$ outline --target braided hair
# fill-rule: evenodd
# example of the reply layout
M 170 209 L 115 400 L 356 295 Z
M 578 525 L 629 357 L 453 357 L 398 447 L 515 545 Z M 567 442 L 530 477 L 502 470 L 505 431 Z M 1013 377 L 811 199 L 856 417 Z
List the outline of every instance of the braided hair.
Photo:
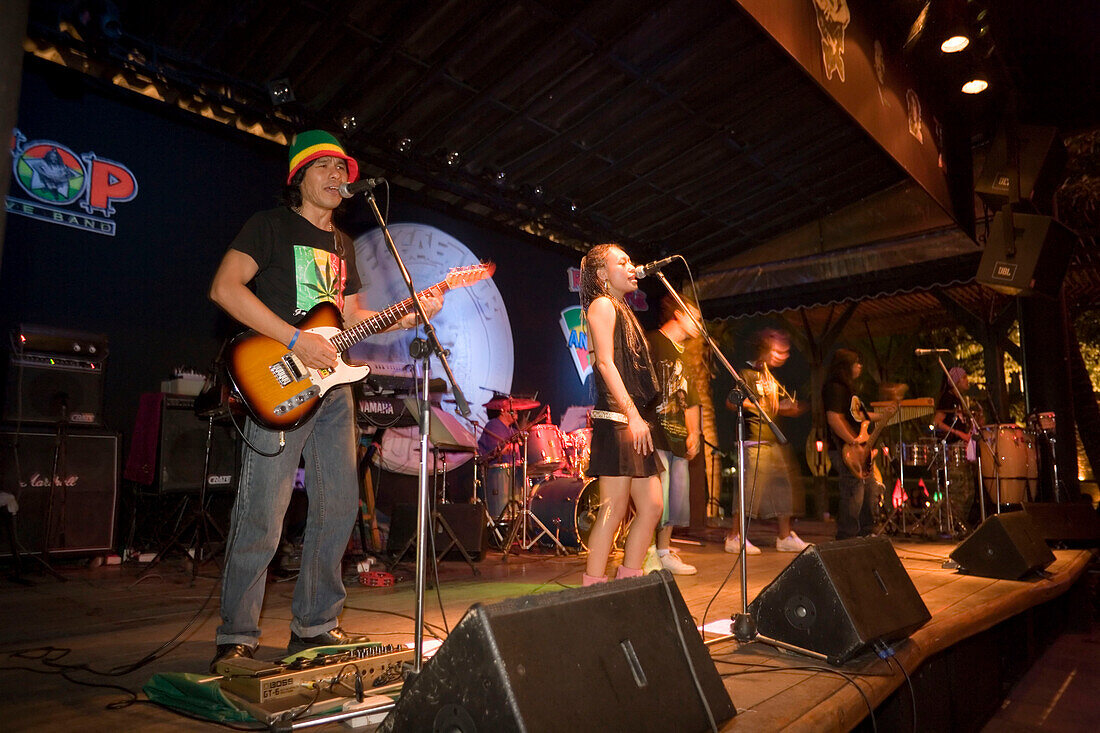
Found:
M 645 347 L 642 328 L 633 311 L 623 299 L 616 297 L 608 289 L 607 282 L 599 277 L 598 270 L 606 266 L 608 256 L 612 249 L 617 249 L 618 245 L 611 243 L 602 243 L 593 246 L 581 260 L 581 305 L 585 314 L 593 301 L 603 295 L 610 299 L 617 313 L 617 317 L 625 319 L 627 344 L 633 352 L 640 353 Z

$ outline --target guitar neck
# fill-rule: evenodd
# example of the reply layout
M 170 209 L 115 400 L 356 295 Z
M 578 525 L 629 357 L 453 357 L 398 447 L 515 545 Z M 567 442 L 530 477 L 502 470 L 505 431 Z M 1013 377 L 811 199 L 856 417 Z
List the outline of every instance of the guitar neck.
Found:
M 405 316 L 416 311 L 413 298 L 411 297 L 390 306 L 350 328 L 335 335 L 329 340 L 338 351 L 342 352 L 359 342 L 392 326 Z M 433 293 L 441 295 L 450 288 L 445 280 L 417 293 L 417 299 Z

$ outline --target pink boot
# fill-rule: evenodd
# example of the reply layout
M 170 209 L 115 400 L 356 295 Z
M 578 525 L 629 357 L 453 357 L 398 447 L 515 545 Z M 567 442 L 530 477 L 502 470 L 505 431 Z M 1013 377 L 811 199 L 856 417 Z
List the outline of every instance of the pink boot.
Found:
M 624 565 L 620 565 L 617 570 L 616 575 L 616 579 L 619 579 L 635 577 L 639 577 L 643 575 L 643 569 L 635 569 L 629 568 Z
M 606 583 L 608 580 L 607 576 L 592 576 L 582 572 L 582 586 L 588 586 L 600 583 Z

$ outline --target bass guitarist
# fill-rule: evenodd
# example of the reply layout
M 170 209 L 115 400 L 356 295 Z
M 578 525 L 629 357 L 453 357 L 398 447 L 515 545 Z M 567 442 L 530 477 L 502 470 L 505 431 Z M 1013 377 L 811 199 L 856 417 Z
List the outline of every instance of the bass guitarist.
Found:
M 249 418 L 246 426 L 238 492 L 233 509 L 222 582 L 221 618 L 211 672 L 219 661 L 236 657 L 251 657 L 260 640 L 259 616 L 264 596 L 267 566 L 277 548 L 283 516 L 288 505 L 299 460 L 304 458 L 309 506 L 300 574 L 293 593 L 288 654 L 315 646 L 357 643 L 366 639 L 343 631 L 338 621 L 346 595 L 340 566 L 358 507 L 354 409 L 350 386 L 343 385 L 326 392 L 318 409 L 292 431 L 268 430 Z M 335 227 L 332 214 L 342 201 L 339 185 L 357 180 L 359 167 L 332 135 L 318 129 L 298 134 L 289 147 L 289 171 L 283 195 L 285 206 L 255 214 L 231 243 L 213 279 L 209 297 L 233 318 L 260 334 L 281 343 L 310 369 L 335 369 L 338 353 L 325 337 L 294 326 L 313 307 L 328 300 L 338 308 L 345 324 L 354 324 L 375 314 L 365 304 L 350 237 Z M 429 294 L 421 301 L 429 317 L 441 310 L 442 297 Z M 397 327 L 412 328 L 416 324 L 415 312 L 397 322 Z
M 861 438 L 861 428 L 864 422 L 883 420 L 887 415 L 866 411 L 856 391 L 856 383 L 862 372 L 862 362 L 858 352 L 842 348 L 836 351 L 830 364 L 827 380 L 823 388 L 823 404 L 829 429 L 830 459 L 838 474 L 840 499 L 838 508 L 836 540 L 870 535 L 873 527 L 873 509 L 878 487 L 871 470 L 859 470 L 865 465 L 861 459 L 852 460 L 852 456 L 869 455 L 872 446 L 864 431 Z M 845 448 L 848 448 L 849 460 L 845 460 Z M 855 472 L 849 462 L 856 465 Z

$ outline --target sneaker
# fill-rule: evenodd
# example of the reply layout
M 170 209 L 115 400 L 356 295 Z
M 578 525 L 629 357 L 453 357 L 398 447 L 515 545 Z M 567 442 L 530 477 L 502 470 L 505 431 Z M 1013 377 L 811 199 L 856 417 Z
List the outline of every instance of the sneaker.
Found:
M 792 530 L 786 538 L 776 538 L 776 549 L 780 552 L 800 552 L 810 545 L 804 541 Z
M 643 573 L 647 574 L 661 570 L 663 566 L 661 560 L 656 553 L 656 547 L 651 545 L 648 550 L 642 567 Z
M 670 550 L 668 554 L 662 557 L 658 556 L 658 560 L 663 568 L 668 570 L 675 575 L 693 575 L 697 573 L 697 568 L 683 561 L 675 550 Z
M 726 538 L 724 548 L 726 553 L 736 554 L 740 554 L 740 539 L 738 535 Z M 751 555 L 761 555 L 761 550 L 746 539 L 746 554 Z

